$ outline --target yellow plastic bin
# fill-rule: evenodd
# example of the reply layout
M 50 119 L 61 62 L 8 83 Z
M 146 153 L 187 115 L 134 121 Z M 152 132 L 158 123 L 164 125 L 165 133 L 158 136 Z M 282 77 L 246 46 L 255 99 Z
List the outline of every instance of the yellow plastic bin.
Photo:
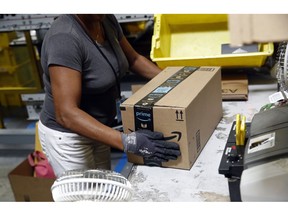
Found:
M 258 51 L 256 52 L 225 54 L 221 54 L 222 44 L 230 44 L 230 36 L 228 28 L 228 14 L 154 14 L 154 32 L 152 38 L 151 51 L 150 56 L 152 61 L 156 62 L 159 67 L 164 68 L 170 66 L 211 66 L 234 67 L 259 67 L 264 64 L 268 56 L 272 55 L 274 51 L 273 43 L 266 43 L 258 44 Z
M 10 31 L 12 32 L 0 32 L 0 47 L 9 47 L 10 42 L 15 39 L 17 38 L 17 33 L 14 31 Z

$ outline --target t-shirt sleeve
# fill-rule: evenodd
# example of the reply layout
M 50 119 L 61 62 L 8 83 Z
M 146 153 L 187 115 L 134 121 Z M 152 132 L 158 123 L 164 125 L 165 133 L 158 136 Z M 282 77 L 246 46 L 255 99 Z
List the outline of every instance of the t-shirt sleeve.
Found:
M 48 66 L 53 64 L 68 67 L 76 70 L 81 72 L 82 67 L 81 54 L 81 50 L 79 47 L 79 41 L 78 41 L 70 34 L 57 34 L 50 37 L 47 46 L 48 50 L 47 51 L 47 64 Z
M 118 41 L 120 41 L 121 40 L 123 36 L 123 32 L 122 28 L 117 19 L 115 16 L 116 15 L 110 14 L 109 13 L 108 18 L 111 22 L 113 26 L 115 29 Z

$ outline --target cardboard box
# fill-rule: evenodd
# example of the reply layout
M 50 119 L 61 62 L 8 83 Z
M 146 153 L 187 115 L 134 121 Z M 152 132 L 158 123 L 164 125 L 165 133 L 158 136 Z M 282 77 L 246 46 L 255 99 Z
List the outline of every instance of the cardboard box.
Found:
M 152 130 L 162 132 L 166 138 L 178 143 L 180 145 L 181 155 L 176 161 L 169 161 L 158 165 L 166 167 L 185 169 L 190 169 L 219 122 L 222 116 L 221 74 L 221 67 L 168 67 L 141 88 L 120 105 L 124 132 L 127 133 L 143 128 Z M 137 164 L 151 164 L 151 161 L 144 160 L 142 157 L 128 153 L 128 161 Z
M 56 179 L 37 178 L 33 176 L 34 171 L 33 169 L 29 164 L 28 160 L 26 159 L 13 170 L 8 174 L 8 177 L 12 188 L 13 194 L 14 192 L 15 201 L 43 201 L 47 202 L 49 201 L 53 201 L 53 199 L 51 191 L 51 187 Z
M 246 44 L 250 44 L 256 42 L 279 42 L 284 41 L 288 39 L 288 30 L 287 26 L 288 18 L 288 14 L 230 14 L 228 17 L 228 23 L 230 34 L 230 44 L 235 45 Z M 262 24 L 265 23 L 265 25 Z
M 235 74 L 231 73 L 227 73 L 223 74 L 222 72 L 222 100 L 225 101 L 230 100 L 228 101 L 237 100 L 241 100 L 245 101 L 248 100 L 248 79 L 247 74 L 239 73 L 237 74 L 236 72 Z
M 135 84 L 131 85 L 131 90 L 132 94 L 133 94 L 145 85 L 143 84 Z

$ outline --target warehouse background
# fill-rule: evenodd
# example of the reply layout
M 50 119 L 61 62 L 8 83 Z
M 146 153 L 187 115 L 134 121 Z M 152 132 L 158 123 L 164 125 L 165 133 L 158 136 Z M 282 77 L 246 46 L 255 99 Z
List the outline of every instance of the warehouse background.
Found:
M 178 16 L 174 14 L 159 14 L 155 16 L 151 14 L 124 15 L 118 14 L 118 18 L 127 37 L 136 50 L 148 58 L 154 57 L 155 62 L 163 67 L 172 66 L 178 63 L 182 65 L 190 64 L 222 64 L 224 72 L 238 75 L 237 79 L 245 90 L 241 94 L 240 101 L 234 103 L 235 95 L 230 95 L 223 97 L 224 117 L 212 138 L 222 142 L 227 137 L 222 132 L 228 133 L 228 129 L 236 112 L 247 112 L 250 120 L 261 106 L 266 96 L 277 89 L 275 79 L 271 79 L 270 70 L 273 64 L 273 60 L 278 44 L 265 41 L 259 42 L 259 49 L 257 55 L 247 52 L 238 59 L 234 52 L 225 56 L 224 60 L 216 55 L 209 56 L 211 62 L 205 62 L 205 58 L 190 56 L 188 64 L 183 58 L 179 60 L 176 55 L 178 47 L 191 48 L 187 45 L 196 45 L 183 36 L 189 35 L 189 28 L 180 28 L 184 24 L 193 20 L 202 21 L 198 27 L 199 32 L 205 28 L 204 32 L 213 33 L 216 26 L 217 39 L 227 43 L 227 14 L 208 15 L 202 14 L 182 14 Z M 42 37 L 56 15 L 26 14 L 2 14 L 0 25 L 3 29 L 2 40 L 3 44 L 1 61 L 3 61 L 1 72 L 2 77 L 1 82 L 1 156 L 1 184 L 3 201 L 11 201 L 13 198 L 7 177 L 8 172 L 26 158 L 28 153 L 34 149 L 35 140 L 35 124 L 43 100 L 41 96 L 43 92 L 41 80 L 41 69 L 39 63 L 39 52 Z M 151 176 L 142 174 L 148 171 L 141 166 L 131 179 L 138 187 L 139 199 L 149 200 L 149 193 L 142 197 L 140 185 L 144 184 L 144 187 L 158 190 L 149 180 Z M 114 168 L 128 176 L 132 169 L 123 153 L 114 150 Z M 131 96 L 131 84 L 145 84 L 146 81 L 127 73 L 127 77 L 121 82 L 121 90 L 126 97 Z M 203 192 L 191 198 L 213 201 L 229 201 L 228 192 L 223 190 L 223 194 Z M 196 167 L 191 173 L 196 169 L 197 173 L 193 173 L 194 178 L 201 177 L 203 185 L 209 180 L 202 168 L 204 160 L 196 163 Z M 154 201 L 174 200 L 168 193 L 163 192 L 161 197 L 153 197 Z M 159 38 L 153 37 L 155 21 L 163 25 L 159 30 Z M 168 43 L 175 52 L 173 56 L 168 56 L 163 44 Z M 218 155 L 223 152 L 223 147 L 220 142 L 216 150 Z M 253 89 L 257 84 L 266 84 L 259 89 Z M 170 43 L 164 40 L 168 31 L 173 38 L 166 37 Z M 186 181 L 182 179 L 171 179 L 175 183 Z M 205 47 L 202 40 L 199 50 L 203 51 Z M 238 33 L 237 41 L 247 39 L 247 35 L 242 39 Z M 255 35 L 251 34 L 248 39 L 255 40 Z M 268 19 L 265 26 L 269 29 L 267 26 L 272 19 Z M 217 190 L 224 186 L 219 183 Z M 209 169 L 216 168 L 211 163 Z M 161 173 L 164 179 L 166 170 Z M 206 38 L 207 43 L 214 40 Z M 241 29 L 241 25 L 237 25 L 237 30 Z M 277 38 L 278 42 L 284 38 Z M 260 91 L 261 95 L 255 96 Z M 254 99 L 253 104 L 249 99 Z M 183 47 L 182 41 L 186 41 Z M 234 66 L 233 70 L 228 66 Z M 263 17 L 259 20 L 263 22 Z

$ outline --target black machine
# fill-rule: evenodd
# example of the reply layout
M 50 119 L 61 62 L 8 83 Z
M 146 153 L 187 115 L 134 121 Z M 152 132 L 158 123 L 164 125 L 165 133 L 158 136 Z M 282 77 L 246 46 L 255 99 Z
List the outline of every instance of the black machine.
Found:
M 223 174 L 228 180 L 230 199 L 232 201 L 288 201 L 288 105 L 272 108 L 255 114 L 251 122 L 246 124 L 247 128 L 246 132 L 244 145 L 236 145 L 236 132 L 235 128 L 236 122 L 233 123 L 221 160 L 219 167 L 219 174 Z
M 229 135 L 222 157 L 218 171 L 219 171 L 219 174 L 222 174 L 227 178 L 228 182 L 230 198 L 231 201 L 241 201 L 240 188 L 240 181 L 243 169 L 243 158 L 245 149 L 245 145 L 236 145 L 236 121 L 234 121 L 231 128 Z M 250 123 L 246 123 L 246 131 L 245 142 L 246 142 L 249 135 L 250 127 Z

